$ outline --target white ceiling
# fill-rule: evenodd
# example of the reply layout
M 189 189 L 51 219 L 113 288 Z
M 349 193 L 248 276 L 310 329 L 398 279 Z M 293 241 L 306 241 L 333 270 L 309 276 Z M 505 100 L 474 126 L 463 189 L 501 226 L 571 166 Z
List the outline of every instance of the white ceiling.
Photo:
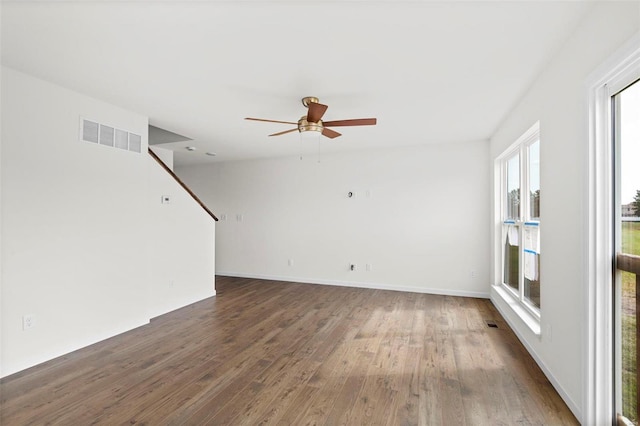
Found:
M 369 117 L 378 117 L 378 126 L 335 128 L 344 135 L 334 140 L 322 138 L 322 152 L 442 142 L 487 140 L 593 4 L 582 1 L 500 1 L 496 2 L 370 1 L 63 1 L 20 1 L 2 3 L 2 64 L 148 116 L 151 124 L 195 140 L 166 145 L 176 150 L 176 164 L 182 164 L 298 154 L 318 147 L 303 147 L 297 132 L 270 138 L 266 135 L 295 126 L 244 121 L 246 116 L 294 121 L 307 112 L 299 100 L 304 96 L 315 95 L 329 107 L 324 120 Z M 186 144 L 199 148 L 193 153 L 183 149 Z M 205 151 L 217 152 L 216 158 L 204 155 Z

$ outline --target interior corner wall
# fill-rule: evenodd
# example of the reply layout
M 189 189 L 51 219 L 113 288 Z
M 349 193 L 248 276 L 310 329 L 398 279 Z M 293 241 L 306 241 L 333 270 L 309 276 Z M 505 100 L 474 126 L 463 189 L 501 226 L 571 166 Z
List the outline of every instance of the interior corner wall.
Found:
M 484 297 L 489 297 L 489 233 L 486 225 L 489 219 L 489 194 L 488 140 L 466 143 L 442 144 L 347 153 L 322 154 L 319 162 L 317 156 L 281 158 L 219 163 L 176 168 L 178 175 L 207 203 L 215 204 L 219 219 L 216 231 L 216 269 L 219 274 L 305 282 Z M 351 272 L 349 264 L 356 264 L 356 270 Z M 356 193 L 354 197 L 348 198 L 349 191 Z
M 583 340 L 585 333 L 585 299 L 587 260 L 584 248 L 587 242 L 585 233 L 587 202 L 588 115 L 587 78 L 594 70 L 640 29 L 640 2 L 602 2 L 597 4 L 493 136 L 490 143 L 491 164 L 510 145 L 535 122 L 540 120 L 541 144 L 540 151 L 541 173 L 541 336 L 535 336 L 493 290 L 492 299 L 549 377 L 579 420 L 582 416 L 583 404 L 585 348 Z M 493 200 L 492 229 L 500 222 Z M 494 284 L 500 281 L 499 273 L 493 267 L 491 280 Z M 499 236 L 492 234 L 494 245 Z
M 214 222 L 147 153 L 148 118 L 7 68 L 2 68 L 1 167 L 1 230 L 2 239 L 1 356 L 0 377 L 8 375 L 147 323 L 150 318 L 214 294 Z M 142 135 L 142 153 L 137 153 L 80 141 L 80 116 Z M 24 315 L 33 316 L 35 326 L 23 330 Z M 173 205 L 161 205 L 161 195 L 171 195 Z

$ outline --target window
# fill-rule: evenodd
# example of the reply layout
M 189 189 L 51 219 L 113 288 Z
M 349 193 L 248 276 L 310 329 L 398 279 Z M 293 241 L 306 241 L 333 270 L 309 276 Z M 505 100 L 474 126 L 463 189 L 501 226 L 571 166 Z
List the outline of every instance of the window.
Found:
M 620 106 L 616 100 L 617 95 L 640 78 L 640 36 L 634 36 L 592 74 L 587 82 L 589 103 L 588 180 L 588 201 L 585 205 L 588 220 L 584 220 L 584 233 L 587 238 L 587 280 L 584 291 L 587 297 L 582 322 L 587 331 L 584 341 L 584 379 L 586 397 L 583 413 L 583 424 L 607 424 L 624 412 L 624 388 L 623 379 L 625 344 L 621 342 L 621 333 L 624 327 L 624 304 L 621 292 L 624 281 L 618 282 L 620 275 L 616 270 L 615 250 L 629 247 L 621 234 L 624 210 L 621 204 L 628 204 L 623 195 L 624 176 L 616 174 L 623 172 L 625 165 L 619 155 L 624 147 L 616 141 L 615 135 L 624 138 L 623 133 L 623 121 L 624 109 L 616 111 Z M 633 107 L 628 110 L 632 123 L 639 123 Z M 637 159 L 629 165 L 630 170 L 637 170 Z M 636 347 L 638 342 L 633 342 L 627 348 Z M 638 324 L 635 315 L 630 322 Z M 632 392 L 633 398 L 637 398 L 637 392 Z M 618 123 L 616 117 L 621 119 Z
M 501 279 L 500 286 L 528 312 L 539 319 L 541 302 L 540 297 L 540 174 L 540 148 L 539 123 L 535 124 L 506 152 L 499 158 L 496 165 L 499 169 L 501 178 L 499 200 L 500 198 L 500 225 L 502 238 L 497 257 L 501 266 Z

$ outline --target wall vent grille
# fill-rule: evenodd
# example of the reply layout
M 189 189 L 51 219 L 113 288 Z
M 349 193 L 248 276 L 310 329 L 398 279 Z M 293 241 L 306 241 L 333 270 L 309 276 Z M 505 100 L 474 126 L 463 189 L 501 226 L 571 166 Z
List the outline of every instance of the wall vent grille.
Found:
M 98 123 L 92 122 L 87 120 L 83 120 L 83 128 L 82 139 L 88 142 L 98 143 L 99 126 Z
M 103 145 L 110 146 L 114 146 L 114 128 L 112 127 L 106 126 L 101 124 L 100 127 L 100 144 Z
M 80 135 L 80 139 L 83 141 L 126 150 L 137 153 L 141 153 L 142 143 L 141 135 L 140 135 L 93 121 L 81 118 Z
M 129 150 L 132 151 L 139 153 L 141 152 L 141 136 L 136 134 L 130 133 L 129 134 Z
M 118 129 L 116 129 L 115 134 L 115 147 L 118 148 L 127 150 L 128 148 L 128 143 L 129 133 L 126 131 Z

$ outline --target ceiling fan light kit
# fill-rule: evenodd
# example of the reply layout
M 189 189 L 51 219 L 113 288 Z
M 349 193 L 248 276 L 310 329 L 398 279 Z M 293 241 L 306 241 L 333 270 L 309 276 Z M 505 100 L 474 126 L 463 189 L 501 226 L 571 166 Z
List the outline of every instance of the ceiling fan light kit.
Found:
M 329 121 L 325 122 L 321 120 L 328 107 L 329 106 L 320 103 L 317 97 L 308 96 L 301 99 L 302 103 L 308 110 L 307 115 L 301 117 L 297 123 L 282 121 L 247 117 L 246 120 L 269 122 L 285 124 L 297 124 L 297 128 L 287 130 L 268 135 L 271 136 L 277 136 L 293 132 L 297 130 L 302 136 L 306 132 L 314 132 L 314 134 L 320 134 L 331 139 L 341 136 L 341 134 L 327 127 L 344 126 L 352 126 L 373 125 L 377 124 L 377 118 L 353 119 Z

